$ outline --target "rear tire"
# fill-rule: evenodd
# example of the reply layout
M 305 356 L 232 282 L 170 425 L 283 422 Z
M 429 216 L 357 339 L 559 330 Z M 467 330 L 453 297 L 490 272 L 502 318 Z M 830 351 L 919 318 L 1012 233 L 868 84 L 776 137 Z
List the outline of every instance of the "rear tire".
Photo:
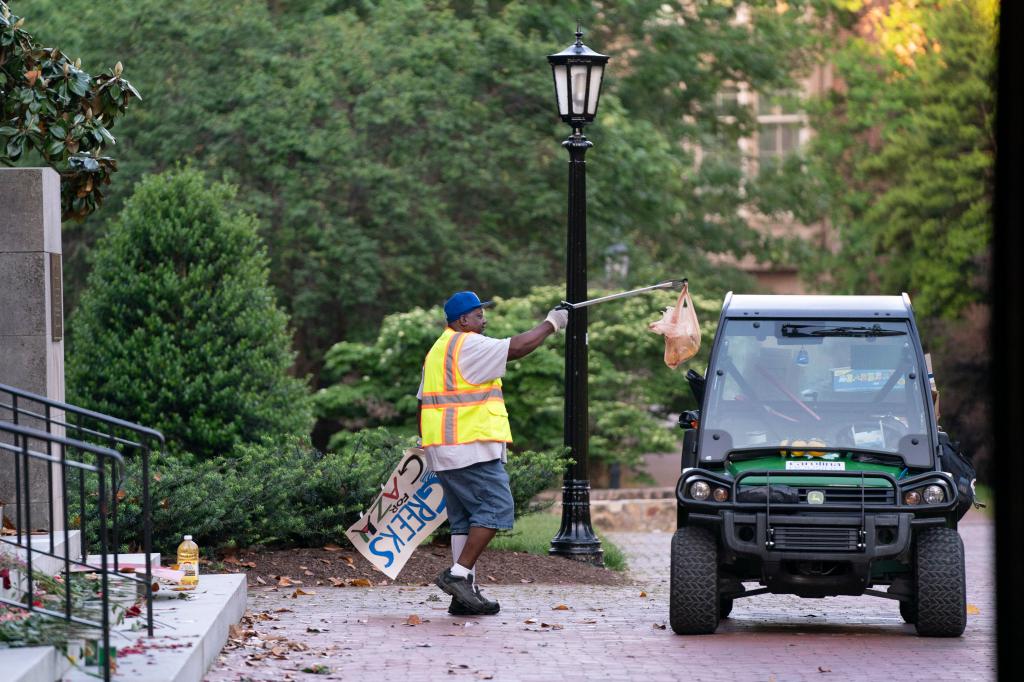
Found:
M 916 627 L 918 635 L 940 637 L 956 637 L 962 635 L 966 626 L 966 590 L 964 548 L 962 540 L 956 530 L 948 528 L 932 528 L 921 531 L 917 539 L 915 566 L 916 580 Z
M 683 635 L 709 634 L 714 632 L 719 621 L 718 564 L 718 550 L 715 538 L 707 529 L 690 526 L 677 529 L 672 540 L 670 582 L 670 622 L 673 632 Z

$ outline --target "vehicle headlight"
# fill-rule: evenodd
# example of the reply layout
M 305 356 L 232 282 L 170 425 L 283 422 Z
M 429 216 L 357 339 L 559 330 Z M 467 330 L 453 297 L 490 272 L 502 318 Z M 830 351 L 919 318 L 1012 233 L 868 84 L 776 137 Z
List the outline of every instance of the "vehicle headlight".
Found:
M 920 504 L 921 500 L 921 493 L 916 490 L 905 492 L 903 499 L 905 504 L 910 505 L 916 505 Z
M 716 487 L 713 492 L 713 500 L 720 503 L 725 502 L 729 499 L 729 489 L 722 487 Z
M 690 496 L 697 500 L 706 500 L 709 496 L 711 492 L 711 487 L 706 481 L 697 481 L 690 485 Z
M 945 498 L 943 489 L 937 485 L 930 485 L 925 487 L 923 493 L 923 499 L 928 504 L 938 504 L 944 501 Z

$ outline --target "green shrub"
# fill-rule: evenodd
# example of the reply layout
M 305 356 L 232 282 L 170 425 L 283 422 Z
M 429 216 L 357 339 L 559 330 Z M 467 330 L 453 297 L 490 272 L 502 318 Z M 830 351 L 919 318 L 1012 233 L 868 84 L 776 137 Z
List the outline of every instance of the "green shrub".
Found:
M 225 184 L 211 184 L 196 170 L 186 168 L 143 179 L 108 234 L 96 246 L 87 289 L 69 323 L 68 391 L 71 402 L 162 430 L 171 451 L 209 458 L 228 453 L 238 444 L 307 433 L 311 425 L 310 403 L 304 382 L 286 375 L 293 359 L 285 314 L 277 308 L 268 279 L 267 258 L 252 217 L 229 208 L 235 191 Z
M 700 296 L 694 298 L 703 333 L 701 354 L 672 371 L 663 364 L 664 338 L 647 330 L 647 323 L 659 319 L 665 307 L 675 304 L 676 292 L 658 292 L 590 308 L 589 329 L 589 375 L 590 455 L 593 462 L 637 464 L 644 453 L 676 450 L 679 431 L 665 424 L 670 415 L 696 406 L 683 374 L 690 367 L 703 371 L 713 337 L 721 302 Z M 325 357 L 324 388 L 315 394 L 316 413 L 334 432 L 327 448 L 339 447 L 349 436 L 348 432 L 379 425 L 413 434 L 416 429 L 417 402 L 415 396 L 425 355 L 444 327 L 441 309 L 417 309 L 385 317 L 377 338 L 371 343 L 344 341 L 333 346 Z M 540 451 L 562 446 L 563 437 L 564 334 L 559 334 L 523 359 L 510 362 L 503 381 L 514 441 L 513 449 Z M 564 293 L 556 287 L 538 287 L 525 297 L 502 299 L 488 314 L 487 335 L 500 339 L 533 328 Z M 593 297 L 604 292 L 591 290 Z
M 183 534 L 191 534 L 206 552 L 227 547 L 270 546 L 321 546 L 326 543 L 348 543 L 344 531 L 356 521 L 380 491 L 380 486 L 397 464 L 410 440 L 380 427 L 355 433 L 339 452 L 318 452 L 304 438 L 238 446 L 232 456 L 191 462 L 172 455 L 157 455 L 151 465 L 151 493 L 153 501 L 153 549 L 172 556 Z M 508 468 L 518 516 L 536 509 L 530 499 L 550 484 L 564 468 L 567 460 L 551 452 L 513 454 Z M 125 548 L 141 545 L 140 471 L 138 461 L 130 462 L 124 497 L 119 508 Z

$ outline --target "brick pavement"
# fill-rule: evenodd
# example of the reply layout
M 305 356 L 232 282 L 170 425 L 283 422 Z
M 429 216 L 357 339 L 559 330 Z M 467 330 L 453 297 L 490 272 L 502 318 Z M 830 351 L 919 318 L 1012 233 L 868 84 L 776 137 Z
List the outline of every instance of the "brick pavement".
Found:
M 896 602 L 877 598 L 836 597 L 814 600 L 768 594 L 739 600 L 713 636 L 678 637 L 667 626 L 669 533 L 616 533 L 609 537 L 627 552 L 635 585 L 627 587 L 494 586 L 485 591 L 503 604 L 497 617 L 457 618 L 446 614 L 448 599 L 434 587 L 316 588 L 317 595 L 291 598 L 288 591 L 250 590 L 250 612 L 268 612 L 273 619 L 260 622 L 254 627 L 261 639 L 278 636 L 281 658 L 251 659 L 269 652 L 254 638 L 241 648 L 225 648 L 206 681 L 331 679 L 496 680 L 523 681 L 624 680 L 642 682 L 678 680 L 991 680 L 995 679 L 993 525 L 973 513 L 959 527 L 968 551 L 968 627 L 963 637 L 954 639 L 920 638 L 901 620 Z M 301 668 L 320 664 L 332 671 L 324 676 L 301 673 Z M 289 642 L 298 642 L 306 651 L 289 650 Z M 408 626 L 409 616 L 416 616 L 423 622 Z

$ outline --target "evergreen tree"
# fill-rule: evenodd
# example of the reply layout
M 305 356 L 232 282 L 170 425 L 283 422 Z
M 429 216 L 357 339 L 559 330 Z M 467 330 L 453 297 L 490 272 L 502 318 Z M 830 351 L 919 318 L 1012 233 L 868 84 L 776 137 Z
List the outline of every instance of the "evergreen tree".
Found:
M 171 449 L 205 457 L 226 454 L 238 443 L 258 442 L 265 436 L 308 433 L 311 419 L 308 394 L 303 382 L 286 374 L 293 359 L 285 314 L 277 308 L 268 280 L 267 258 L 252 217 L 229 208 L 235 190 L 225 184 L 209 184 L 202 172 L 187 167 L 142 180 L 108 233 L 96 246 L 87 290 L 69 323 L 68 392 L 73 402 L 162 430 Z

